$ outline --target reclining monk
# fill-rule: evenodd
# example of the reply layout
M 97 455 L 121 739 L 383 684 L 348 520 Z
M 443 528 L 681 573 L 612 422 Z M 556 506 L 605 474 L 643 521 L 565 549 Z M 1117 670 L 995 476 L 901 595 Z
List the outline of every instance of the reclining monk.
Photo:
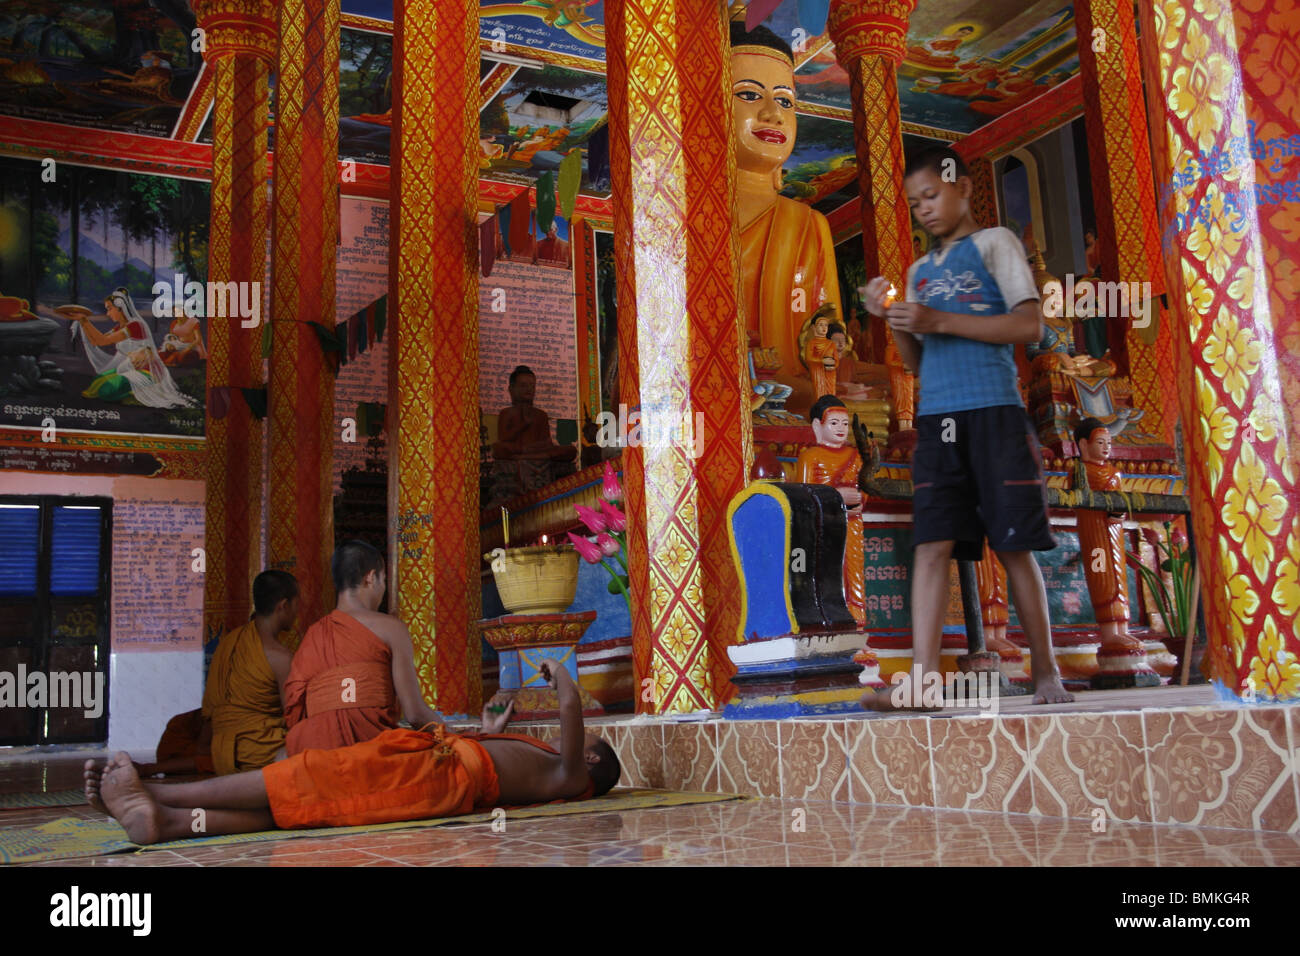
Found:
M 286 747 L 289 757 L 311 749 L 330 749 L 367 741 L 396 726 L 403 715 L 414 728 L 441 720 L 423 699 L 415 667 L 411 633 L 396 617 L 377 612 L 386 591 L 385 557 L 370 544 L 353 539 L 342 544 L 334 552 L 331 569 L 338 599 L 336 609 L 309 627 L 295 656 L 286 686 L 285 715 L 288 728 Z
M 210 772 L 228 774 L 260 768 L 283 756 L 287 729 L 284 716 L 284 687 L 290 671 L 293 654 L 276 636 L 292 627 L 298 611 L 299 586 L 293 575 L 281 569 L 261 572 L 253 582 L 254 614 L 248 623 L 222 637 L 210 663 L 202 709 L 177 716 L 169 722 L 157 749 L 156 763 L 138 768 L 145 774 Z
M 618 759 L 607 742 L 584 733 L 581 702 L 576 684 L 563 666 L 546 659 L 538 668 L 557 691 L 560 713 L 560 751 L 537 741 L 505 734 L 455 735 L 436 723 L 430 732 L 393 728 L 366 742 L 332 750 L 309 750 L 257 771 L 187 783 L 141 782 L 127 754 L 119 752 L 100 769 L 92 759 L 84 764 L 85 795 L 90 806 L 114 816 L 134 843 L 145 845 L 199 835 L 237 834 L 271 829 L 361 825 L 459 815 L 501 806 L 518 806 L 604 795 L 621 775 Z M 483 729 L 500 729 L 509 715 L 493 720 L 485 708 Z

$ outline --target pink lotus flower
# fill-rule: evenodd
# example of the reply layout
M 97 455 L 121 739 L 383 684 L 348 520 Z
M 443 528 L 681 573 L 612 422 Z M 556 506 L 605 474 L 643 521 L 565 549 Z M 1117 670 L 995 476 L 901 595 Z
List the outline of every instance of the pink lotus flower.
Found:
M 575 549 L 583 559 L 589 563 L 595 564 L 602 562 L 602 551 L 600 547 L 584 538 L 569 532 L 568 537 Z
M 608 534 L 602 533 L 598 535 L 596 543 L 602 553 L 606 556 L 612 557 L 620 551 L 621 547 L 619 543 Z
M 1159 536 L 1155 530 L 1148 526 L 1144 526 L 1141 533 L 1143 537 L 1150 546 L 1157 549 L 1161 542 Z
M 623 491 L 619 483 L 615 472 L 611 464 L 606 460 L 604 468 L 604 475 L 601 494 L 606 501 L 613 502 L 623 500 Z
M 623 532 L 626 528 L 626 517 L 620 509 L 614 505 L 602 499 L 598 503 L 602 514 L 606 520 L 607 526 L 610 531 L 617 532 Z
M 1180 529 L 1175 529 L 1171 536 L 1173 545 L 1181 551 L 1186 549 L 1188 544 L 1188 539 L 1185 533 Z
M 581 521 L 591 533 L 598 534 L 607 530 L 608 524 L 605 515 L 594 509 L 578 505 L 575 509 Z

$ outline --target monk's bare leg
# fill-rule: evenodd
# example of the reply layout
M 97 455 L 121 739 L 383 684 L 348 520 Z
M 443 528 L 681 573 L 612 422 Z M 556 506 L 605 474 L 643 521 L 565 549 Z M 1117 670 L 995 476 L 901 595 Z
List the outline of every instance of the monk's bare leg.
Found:
M 926 542 L 915 547 L 911 600 L 913 628 L 913 663 L 920 666 L 922 682 L 930 674 L 940 674 L 940 656 L 943 624 L 948 604 L 949 564 L 954 545 L 953 541 Z M 921 706 L 923 686 L 913 687 L 912 674 L 908 674 L 901 685 L 903 700 L 915 703 L 900 708 L 894 702 L 894 695 L 898 692 L 900 684 L 865 693 L 860 700 L 865 709 L 885 711 L 900 710 L 932 711 L 936 708 Z
M 1035 687 L 1034 704 L 1070 703 L 1075 697 L 1064 688 L 1057 670 L 1050 635 L 1050 627 L 1045 591 L 1038 563 L 1029 551 L 998 552 L 998 556 L 1006 569 L 1011 600 L 1029 643 L 1032 657 L 1031 674 Z
M 127 754 L 119 752 L 106 765 L 99 781 L 99 795 L 108 812 L 121 824 L 131 841 L 143 845 L 196 836 L 241 833 L 270 829 L 275 826 L 259 771 L 190 784 L 175 784 L 173 789 L 191 788 L 187 798 L 200 801 L 186 806 L 168 806 L 159 802 L 141 781 Z M 257 804 L 259 790 L 261 805 Z

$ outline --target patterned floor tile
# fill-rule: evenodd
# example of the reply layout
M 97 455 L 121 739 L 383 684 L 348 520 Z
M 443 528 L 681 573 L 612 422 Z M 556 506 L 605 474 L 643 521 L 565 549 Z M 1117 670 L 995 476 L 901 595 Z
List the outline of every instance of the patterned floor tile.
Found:
M 1026 717 L 1031 765 L 1034 812 L 1045 816 L 1093 818 L 1099 809 L 1109 822 L 1152 822 L 1152 813 L 1141 715 L 1134 713 L 1116 714 L 1073 714 Z
M 1033 804 L 1026 742 L 1027 736 L 1025 717 L 996 717 L 935 719 L 931 728 L 936 806 L 957 809 L 1028 813 Z M 990 732 L 990 720 L 995 726 Z

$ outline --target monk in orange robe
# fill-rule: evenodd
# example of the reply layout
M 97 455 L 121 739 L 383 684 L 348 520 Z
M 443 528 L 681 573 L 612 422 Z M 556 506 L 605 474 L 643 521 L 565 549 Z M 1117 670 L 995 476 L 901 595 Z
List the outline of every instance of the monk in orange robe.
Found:
M 332 557 L 332 571 L 339 606 L 309 628 L 294 658 L 286 687 L 285 716 L 289 728 L 286 744 L 290 757 L 311 749 L 331 749 L 367 741 L 396 726 L 403 715 L 415 727 L 441 721 L 423 699 L 414 663 L 410 631 L 395 617 L 377 612 L 386 591 L 385 560 L 378 550 L 364 542 L 353 540 L 339 546 Z
M 118 753 L 101 768 L 87 760 L 84 775 L 87 803 L 117 819 L 133 842 L 143 845 L 194 836 L 192 809 L 204 808 L 205 836 L 252 832 L 274 828 L 362 825 L 463 814 L 500 806 L 516 806 L 600 796 L 616 785 L 621 771 L 617 757 L 605 740 L 584 733 L 581 701 L 576 685 L 563 666 L 547 660 L 538 667 L 557 692 L 560 710 L 560 745 L 558 751 L 536 741 L 498 733 L 505 720 L 493 721 L 484 710 L 484 735 L 454 735 L 438 723 L 431 732 L 390 729 L 369 741 L 330 751 L 309 750 L 259 771 L 189 783 L 143 783 L 125 753 Z
M 263 767 L 282 756 L 286 732 L 283 708 L 283 687 L 289 674 L 292 653 L 278 637 L 292 628 L 298 609 L 298 585 L 294 576 L 280 569 L 259 573 L 253 584 L 254 616 L 248 623 L 222 637 L 209 667 L 202 709 L 173 717 L 157 747 L 156 762 L 139 768 L 146 775 L 161 773 L 205 773 L 229 774 Z
M 832 486 L 839 492 L 848 509 L 847 534 L 843 567 L 845 599 L 850 612 L 859 625 L 865 624 L 864 564 L 864 546 L 862 520 L 862 495 L 857 486 L 857 479 L 863 463 L 855 447 L 847 443 L 851 428 L 849 414 L 843 402 L 831 395 L 822 395 L 812 407 L 810 414 L 813 430 L 819 445 L 805 448 L 800 452 L 796 466 L 796 481 L 800 483 L 814 483 Z
M 774 348 L 782 363 L 775 378 L 794 390 L 785 405 L 790 411 L 802 414 L 818 396 L 802 364 L 798 336 L 807 319 L 823 305 L 828 306 L 828 321 L 839 319 L 840 295 L 833 242 L 826 218 L 806 204 L 781 196 L 783 165 L 791 156 L 796 136 L 795 91 L 792 56 L 788 45 L 764 26 L 747 33 L 740 22 L 731 23 L 733 94 L 733 134 L 736 144 L 737 181 L 736 200 L 740 234 L 741 302 L 750 335 L 764 348 Z
M 1143 643 L 1127 631 L 1130 618 L 1122 521 L 1102 511 L 1079 509 L 1077 515 L 1081 562 L 1102 640 L 1098 655 L 1128 655 L 1144 653 Z M 1090 489 L 1096 491 L 1122 491 L 1120 473 L 1108 461 L 1112 439 L 1107 428 L 1097 418 L 1087 418 L 1077 428 L 1074 435 Z
M 837 371 L 839 359 L 839 349 L 829 336 L 830 323 L 827 314 L 830 310 L 823 307 L 812 318 L 812 328 L 803 349 L 803 357 L 809 373 L 814 391 L 819 395 L 835 394 L 837 385 Z

